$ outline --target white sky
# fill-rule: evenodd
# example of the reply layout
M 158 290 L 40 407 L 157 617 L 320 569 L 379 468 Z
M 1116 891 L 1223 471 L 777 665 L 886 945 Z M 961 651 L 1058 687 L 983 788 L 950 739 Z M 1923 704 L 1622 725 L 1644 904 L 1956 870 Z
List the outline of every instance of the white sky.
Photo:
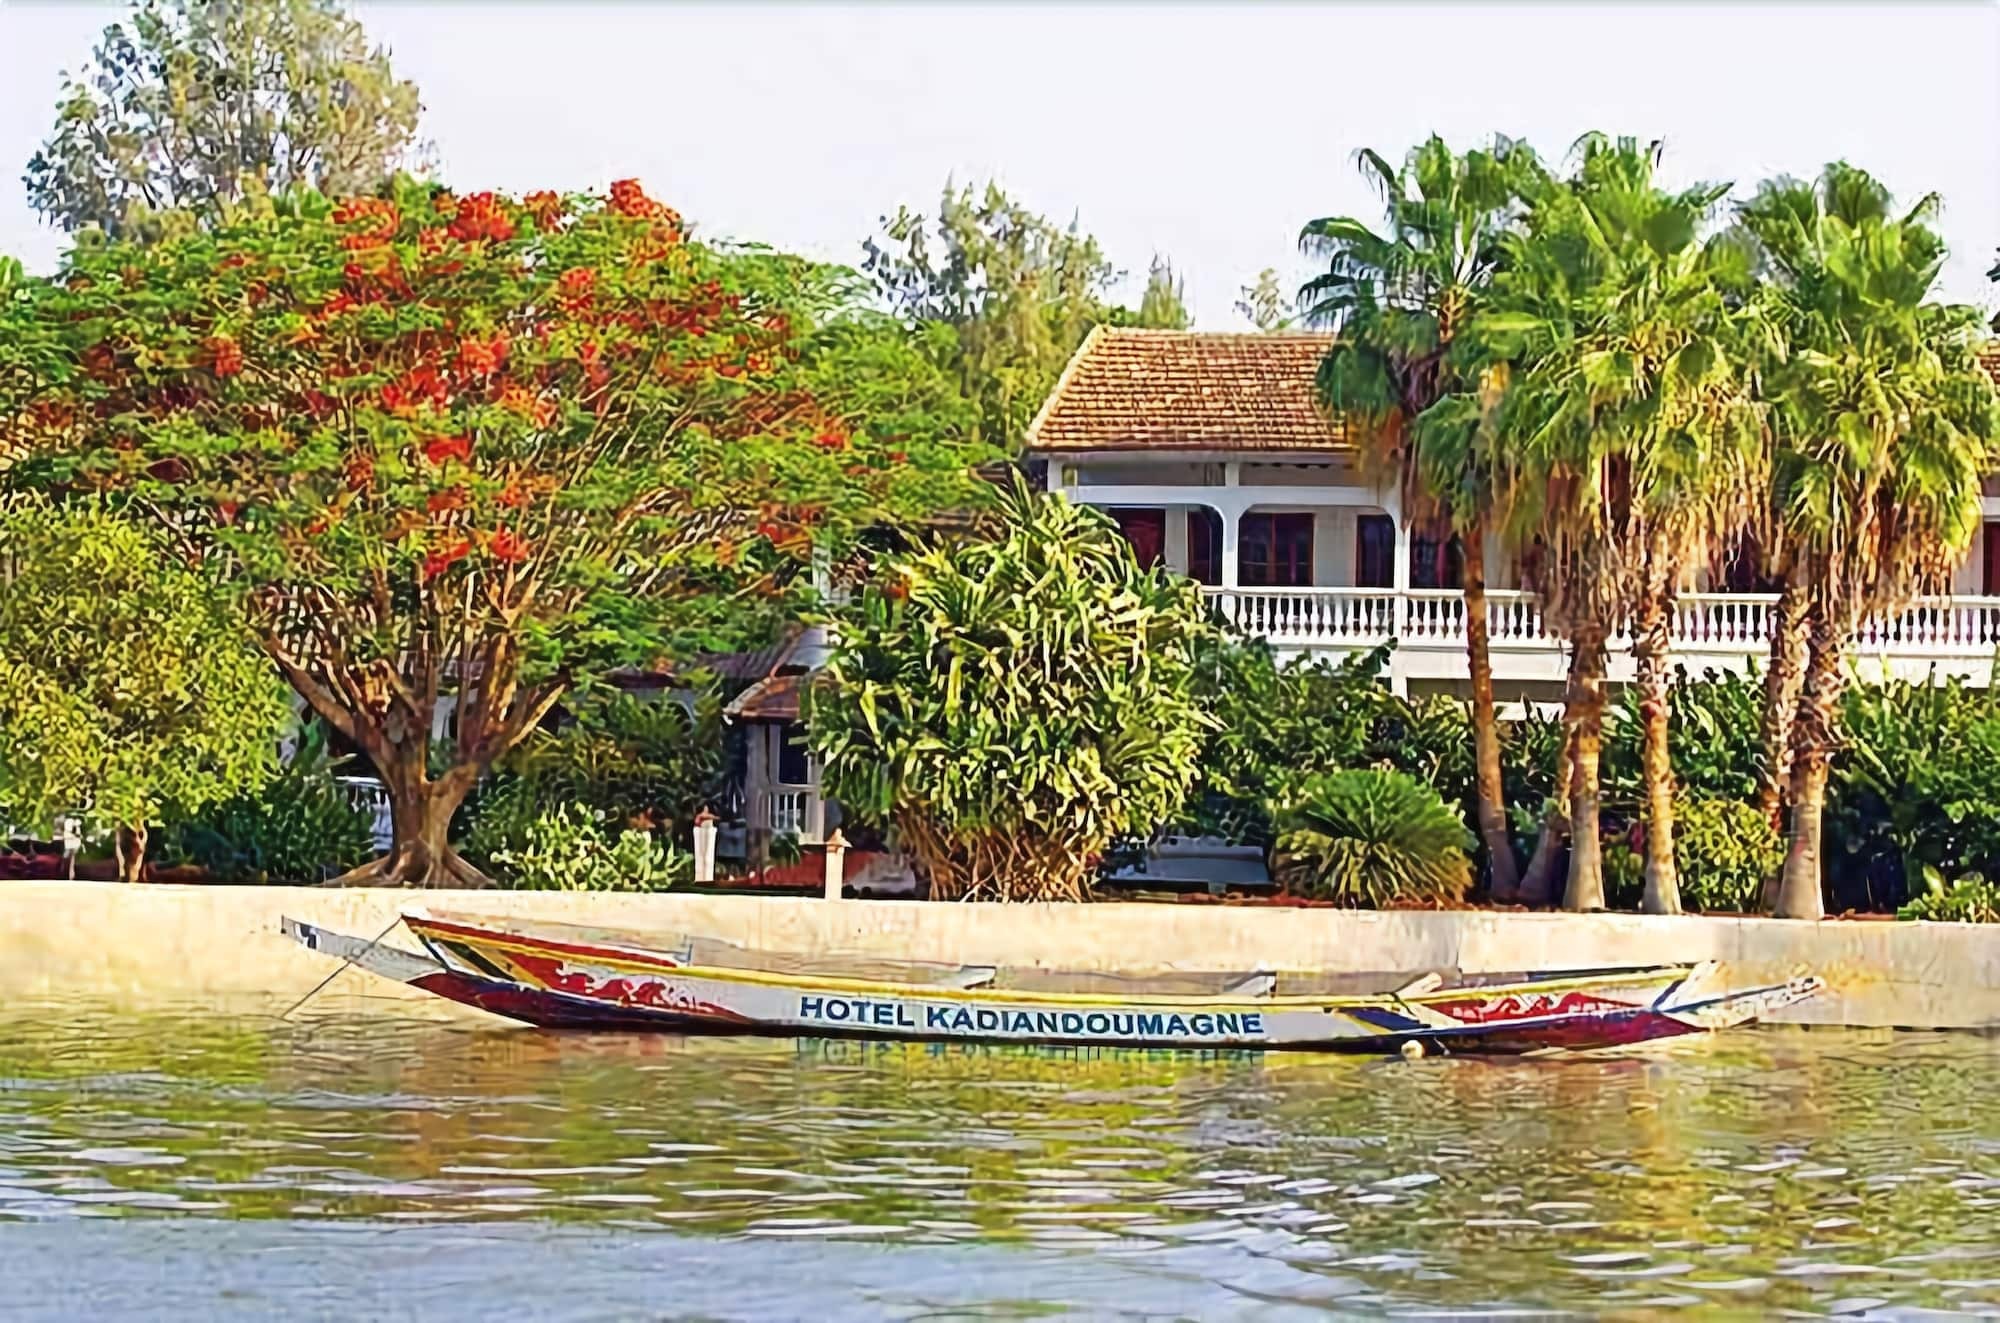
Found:
M 1198 326 L 1237 327 L 1236 291 L 1266 265 L 1299 279 L 1294 238 L 1309 217 L 1376 209 L 1353 167 L 1353 152 L 1370 145 L 1393 157 L 1433 130 L 1462 147 L 1504 130 L 1558 156 L 1585 129 L 1666 138 L 1669 180 L 1733 179 L 1744 192 L 1769 173 L 1809 174 L 1839 156 L 1874 172 L 1906 199 L 1934 189 L 1944 196 L 1945 296 L 1993 308 L 1999 300 L 1984 274 L 2000 244 L 2000 4 L 1878 5 L 1361 5 L 1009 7 L 909 3 L 868 8 L 763 5 L 362 2 L 356 12 L 424 93 L 426 133 L 455 189 L 587 188 L 632 175 L 705 229 L 858 264 L 860 240 L 900 201 L 932 210 L 944 177 L 997 177 L 1027 205 L 1064 219 L 1075 211 L 1137 285 L 1156 250 L 1183 272 Z M 19 172 L 50 125 L 61 69 L 81 67 L 98 31 L 121 6 L 0 0 L 0 249 L 46 270 L 62 242 L 27 209 Z

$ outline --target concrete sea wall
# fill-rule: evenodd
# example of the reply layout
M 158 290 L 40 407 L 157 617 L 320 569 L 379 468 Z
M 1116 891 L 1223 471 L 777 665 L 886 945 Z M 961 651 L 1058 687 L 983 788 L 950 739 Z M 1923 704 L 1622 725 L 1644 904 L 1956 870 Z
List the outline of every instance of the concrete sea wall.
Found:
M 406 908 L 522 917 L 666 933 L 698 933 L 765 950 L 1137 973 L 1177 970 L 1516 971 L 1717 959 L 1733 984 L 1762 983 L 1810 970 L 1828 979 L 1831 992 L 1780 1017 L 1802 1023 L 1914 1028 L 2000 1028 L 2000 926 L 1557 914 L 1374 912 L 1155 904 L 997 906 L 739 896 L 397 891 L 21 882 L 0 884 L 0 994 L 14 1002 L 81 996 L 145 1005 L 220 1000 L 288 1003 L 312 989 L 334 966 L 279 935 L 279 917 L 288 914 L 366 938 L 381 933 Z M 329 994 L 333 1005 L 395 997 L 398 1014 L 438 1003 L 409 990 L 349 971 Z

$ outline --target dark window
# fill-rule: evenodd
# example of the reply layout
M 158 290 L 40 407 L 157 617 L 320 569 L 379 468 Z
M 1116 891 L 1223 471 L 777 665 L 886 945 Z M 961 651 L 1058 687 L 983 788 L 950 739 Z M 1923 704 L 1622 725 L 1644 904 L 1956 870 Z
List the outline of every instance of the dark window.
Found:
M 780 729 L 777 777 L 779 785 L 802 786 L 810 784 L 808 756 L 804 743 L 805 729 L 801 723 L 788 723 Z
M 1313 537 L 1313 516 L 1308 513 L 1264 513 L 1244 515 L 1240 527 L 1241 583 L 1245 586 L 1270 587 L 1306 587 L 1312 585 Z
M 1207 507 L 1193 507 L 1186 511 L 1189 575 L 1199 583 L 1210 586 L 1220 585 L 1220 559 L 1221 525 L 1218 513 Z
M 2000 595 L 2000 523 L 1990 523 L 1983 524 L 1983 573 L 1982 592 L 1987 595 Z
M 1366 588 L 1393 588 L 1394 567 L 1395 526 L 1391 516 L 1380 514 L 1366 514 L 1357 517 L 1356 565 L 1355 586 Z
M 1411 549 L 1410 587 L 1421 589 L 1460 589 L 1463 585 L 1463 547 L 1456 536 L 1440 539 L 1419 535 L 1412 538 Z
M 1109 511 L 1123 535 L 1132 546 L 1137 560 L 1142 567 L 1150 567 L 1161 563 L 1164 557 L 1165 529 L 1166 514 L 1163 509 L 1129 508 Z

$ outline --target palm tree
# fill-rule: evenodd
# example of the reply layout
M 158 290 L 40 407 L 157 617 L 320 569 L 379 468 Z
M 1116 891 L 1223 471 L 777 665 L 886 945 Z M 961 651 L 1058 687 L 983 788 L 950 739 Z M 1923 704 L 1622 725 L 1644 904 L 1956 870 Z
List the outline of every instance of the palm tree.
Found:
M 1516 537 L 1536 529 L 1547 545 L 1548 567 L 1540 585 L 1545 611 L 1573 644 L 1568 716 L 1576 737 L 1571 813 L 1573 844 L 1566 906 L 1582 909 L 1603 905 L 1597 814 L 1605 642 L 1622 626 L 1630 625 L 1642 712 L 1646 911 L 1677 914 L 1680 904 L 1673 848 L 1674 780 L 1668 745 L 1670 627 L 1679 586 L 1725 532 L 1741 526 L 1761 486 L 1761 432 L 1743 353 L 1752 269 L 1745 246 L 1725 237 L 1702 242 L 1699 228 L 1727 186 L 1704 185 L 1670 194 L 1655 183 L 1659 146 L 1592 135 L 1580 141 L 1577 175 L 1538 196 L 1474 337 L 1512 354 L 1517 374 L 1506 407 Z
M 1770 497 L 1773 516 L 1805 601 L 1801 621 L 1781 646 L 1805 652 L 1803 683 L 1789 727 L 1791 823 L 1775 910 L 1785 918 L 1823 915 L 1819 834 L 1848 643 L 1864 619 L 1901 610 L 1917 594 L 1943 585 L 1981 525 L 1981 481 L 2000 458 L 2000 403 L 1976 356 L 1983 329 L 1977 310 L 1929 300 L 1946 248 L 1928 224 L 1936 209 L 1934 196 L 1895 217 L 1886 190 L 1863 171 L 1835 162 L 1814 185 L 1776 180 L 1743 208 L 1743 225 L 1757 238 L 1772 284 L 1770 320 L 1782 338 L 1783 356 L 1765 369 L 1777 442 Z
M 1475 817 L 1489 861 L 1491 894 L 1502 901 L 1516 898 L 1520 880 L 1504 804 L 1487 621 L 1485 547 L 1496 469 L 1478 430 L 1456 425 L 1421 426 L 1427 412 L 1476 385 L 1461 375 L 1452 350 L 1459 335 L 1479 311 L 1500 251 L 1498 240 L 1516 221 L 1520 180 L 1539 171 L 1531 152 L 1507 139 L 1458 156 L 1435 135 L 1411 153 L 1400 171 L 1373 150 L 1360 152 L 1359 167 L 1384 197 L 1386 214 L 1379 230 L 1352 216 L 1310 221 L 1300 236 L 1301 251 L 1326 263 L 1326 272 L 1301 287 L 1300 298 L 1308 323 L 1334 328 L 1338 336 L 1319 369 L 1317 385 L 1323 403 L 1343 416 L 1362 438 L 1364 462 L 1398 475 L 1405 521 L 1449 528 L 1460 541 L 1475 754 Z

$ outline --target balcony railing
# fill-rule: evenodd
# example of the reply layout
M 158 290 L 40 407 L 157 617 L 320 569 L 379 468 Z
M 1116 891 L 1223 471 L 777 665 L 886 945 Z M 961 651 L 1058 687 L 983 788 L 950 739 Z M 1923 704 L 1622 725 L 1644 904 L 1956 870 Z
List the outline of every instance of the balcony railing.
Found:
M 774 835 L 790 835 L 802 844 L 818 844 L 824 839 L 825 805 L 820 795 L 813 789 L 781 786 L 763 792 L 761 796 L 763 808 L 761 826 Z
M 1214 588 L 1206 590 L 1223 616 L 1241 630 L 1280 645 L 1360 648 L 1395 639 L 1404 648 L 1463 648 L 1467 615 L 1462 594 L 1455 590 L 1340 588 Z M 1924 658 L 1990 658 L 2000 644 L 2000 597 L 1925 598 L 1896 616 L 1867 622 L 1854 641 L 1856 651 Z M 1759 653 L 1767 646 L 1776 616 L 1776 594 L 1690 593 L 1678 597 L 1671 629 L 1676 651 L 1731 655 Z M 1488 591 L 1486 607 L 1489 636 L 1495 649 L 1561 643 L 1545 626 L 1535 595 L 1516 591 Z M 1627 646 L 1623 639 L 1612 641 L 1616 650 Z

